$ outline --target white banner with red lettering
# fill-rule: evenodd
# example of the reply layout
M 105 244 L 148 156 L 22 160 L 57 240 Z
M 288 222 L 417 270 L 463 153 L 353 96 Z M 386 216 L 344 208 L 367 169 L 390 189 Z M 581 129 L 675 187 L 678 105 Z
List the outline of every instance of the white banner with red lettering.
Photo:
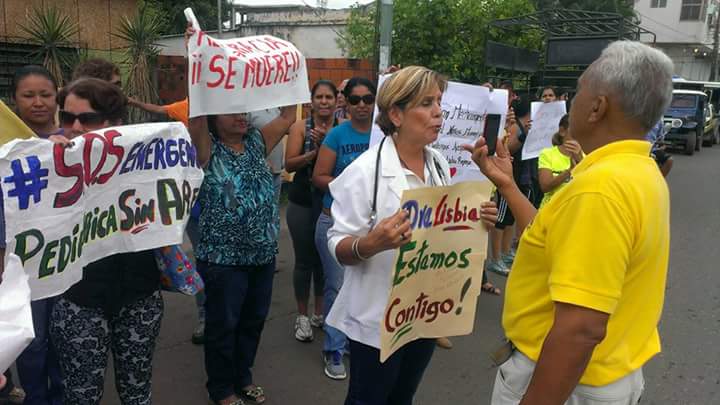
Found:
M 70 147 L 40 139 L 11 141 L 0 148 L 0 167 L 1 193 L 4 212 L 7 252 L 17 254 L 28 277 L 33 301 L 62 293 L 82 278 L 83 269 L 87 264 L 116 253 L 139 251 L 182 243 L 185 226 L 198 195 L 204 174 L 197 161 L 197 152 L 184 125 L 176 122 L 111 127 L 73 138 Z
M 190 38 L 188 44 L 188 76 L 190 104 L 189 114 L 190 118 L 206 115 L 239 113 L 255 111 L 275 107 L 305 103 L 310 101 L 307 68 L 305 58 L 292 43 L 272 36 L 266 35 L 226 39 L 217 39 L 209 36 L 201 30 L 192 10 L 188 8 L 185 12 L 186 17 L 193 25 L 195 32 Z

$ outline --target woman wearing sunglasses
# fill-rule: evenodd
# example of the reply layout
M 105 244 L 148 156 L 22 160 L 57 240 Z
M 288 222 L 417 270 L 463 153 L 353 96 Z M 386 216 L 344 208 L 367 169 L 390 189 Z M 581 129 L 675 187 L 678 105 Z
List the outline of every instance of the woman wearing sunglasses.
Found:
M 323 208 L 316 225 L 315 242 L 323 266 L 324 278 L 324 305 L 325 317 L 328 314 L 342 285 L 343 279 L 343 267 L 338 264 L 329 252 L 327 242 L 327 233 L 333 222 L 330 212 L 333 198 L 328 189 L 329 183 L 334 179 L 361 154 L 368 149 L 376 91 L 375 85 L 367 79 L 356 77 L 349 80 L 344 89 L 350 119 L 332 129 L 325 138 L 318 153 L 312 179 L 313 185 L 324 192 Z M 345 335 L 340 331 L 326 324 L 324 328 L 325 338 L 323 350 L 324 372 L 329 378 L 338 380 L 345 379 L 347 375 L 343 359 L 347 343 Z
M 62 383 L 54 347 L 48 336 L 48 330 L 51 310 L 56 298 L 48 298 L 31 302 L 35 337 L 16 361 L 18 376 L 22 385 L 25 389 L 25 404 L 58 404 L 61 400 Z M 57 83 L 50 73 L 42 66 L 30 65 L 19 68 L 15 73 L 10 95 L 15 107 L 16 114 L 38 137 L 43 138 L 62 133 L 62 129 L 58 127 L 55 121 L 55 115 L 57 111 Z M 2 213 L 2 204 L 0 204 L 0 247 L 4 252 L 5 246 L 4 217 Z M 17 387 L 13 389 L 14 394 L 21 393 Z M 6 398 L 0 393 L 0 402 Z M 13 392 L 10 394 L 10 403 L 12 403 Z M 0 274 L 3 266 L 0 262 Z
M 151 250 L 111 255 L 88 265 L 83 269 L 83 279 L 60 296 L 52 311 L 50 333 L 57 350 L 64 381 L 63 403 L 68 404 L 99 404 L 103 394 L 108 352 L 112 352 L 115 372 L 115 383 L 122 404 L 151 404 L 152 360 L 163 311 L 163 301 L 159 291 L 160 275 Z M 54 142 L 68 144 L 76 137 L 90 131 L 97 131 L 112 126 L 121 125 L 126 112 L 127 99 L 117 86 L 99 79 L 83 77 L 63 89 L 57 97 L 61 107 L 60 120 L 65 134 L 51 137 Z

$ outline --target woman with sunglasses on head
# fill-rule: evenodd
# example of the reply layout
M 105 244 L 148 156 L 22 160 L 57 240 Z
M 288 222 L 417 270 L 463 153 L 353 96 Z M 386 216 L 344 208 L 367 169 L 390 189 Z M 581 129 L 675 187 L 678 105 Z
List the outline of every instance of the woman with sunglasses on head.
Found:
M 104 379 L 109 351 L 113 356 L 116 386 L 122 405 L 151 404 L 152 359 L 163 313 L 163 301 L 159 291 L 160 277 L 152 250 L 111 255 L 88 265 L 83 269 L 82 280 L 60 296 L 52 311 L 50 333 L 57 350 L 64 380 L 63 404 L 99 404 L 103 395 Z M 118 87 L 100 79 L 86 78 L 76 81 L 65 87 L 57 97 L 61 107 L 60 118 L 65 134 L 51 137 L 54 142 L 69 145 L 74 138 L 91 131 L 102 134 L 102 129 L 121 124 L 126 112 L 127 99 Z
M 212 402 L 221 405 L 239 405 L 247 401 L 258 404 L 266 400 L 263 388 L 255 384 L 251 372 L 270 305 L 275 266 L 275 257 L 278 251 L 279 213 L 273 182 L 273 176 L 265 160 L 267 156 L 281 140 L 296 119 L 296 106 L 282 107 L 280 115 L 261 128 L 249 126 L 247 115 L 242 113 L 201 116 L 189 119 L 189 128 L 197 153 L 198 163 L 204 167 L 205 176 L 199 198 L 202 209 L 199 222 L 199 242 L 195 249 L 198 267 L 205 283 L 205 366 L 208 378 L 206 386 Z
M 311 92 L 311 101 L 312 105 L 311 116 L 305 120 L 296 122 L 291 128 L 286 147 L 285 170 L 289 173 L 294 173 L 293 181 L 290 185 L 288 196 L 287 221 L 292 239 L 295 258 L 293 281 L 295 296 L 297 303 L 298 315 L 295 321 L 295 338 L 299 341 L 306 342 L 314 340 L 312 327 L 321 328 L 324 322 L 323 297 L 324 280 L 321 261 L 313 239 L 307 236 L 315 234 L 315 228 L 322 204 L 322 193 L 310 184 L 318 150 L 327 132 L 337 124 L 334 114 L 337 90 L 332 82 L 325 80 L 320 80 L 313 85 Z M 314 314 L 309 318 L 308 303 L 311 282 L 314 282 Z
M 346 267 L 345 282 L 326 322 L 347 335 L 352 355 L 349 387 L 345 405 L 410 405 L 434 351 L 436 339 L 419 339 L 402 346 L 384 362 L 380 363 L 380 325 L 391 288 L 391 272 L 394 267 L 395 249 L 411 241 L 411 226 L 407 211 L 399 209 L 403 190 L 449 185 L 450 172 L 448 163 L 441 153 L 429 147 L 438 137 L 442 123 L 441 97 L 448 81 L 437 73 L 424 67 L 410 66 L 393 73 L 382 85 L 377 101 L 379 112 L 376 122 L 385 135 L 384 139 L 356 160 L 329 185 L 330 191 L 335 198 L 332 205 L 334 224 L 328 234 L 330 251 L 336 260 Z M 484 203 L 480 214 L 487 227 L 494 225 L 497 211 L 492 203 Z
M 343 267 L 338 264 L 329 252 L 327 242 L 327 232 L 334 223 L 330 211 L 333 199 L 328 187 L 333 180 L 360 155 L 368 149 L 371 130 L 376 88 L 370 80 L 354 76 L 345 86 L 344 94 L 350 119 L 332 129 L 325 138 L 319 150 L 312 178 L 313 185 L 324 192 L 322 212 L 318 218 L 315 234 L 315 243 L 322 262 L 324 275 L 324 311 L 327 316 L 343 283 Z M 347 374 L 343 360 L 347 339 L 341 331 L 324 324 L 325 338 L 323 349 L 324 371 L 329 378 L 337 380 L 345 379 Z
M 56 299 L 53 297 L 31 302 L 35 337 L 16 361 L 18 376 L 25 391 L 25 404 L 57 404 L 61 403 L 62 381 L 54 347 L 49 337 L 48 332 L 51 311 Z M 60 134 L 64 131 L 55 123 L 55 115 L 57 111 L 57 83 L 51 74 L 42 66 L 30 65 L 18 69 L 15 73 L 11 89 L 11 99 L 15 105 L 15 111 L 19 118 L 40 138 L 47 138 L 52 135 Z M 0 203 L 0 246 L 4 257 L 5 240 L 3 208 Z M 0 401 L 4 398 L 0 393 Z M 2 266 L 0 262 L 0 274 Z

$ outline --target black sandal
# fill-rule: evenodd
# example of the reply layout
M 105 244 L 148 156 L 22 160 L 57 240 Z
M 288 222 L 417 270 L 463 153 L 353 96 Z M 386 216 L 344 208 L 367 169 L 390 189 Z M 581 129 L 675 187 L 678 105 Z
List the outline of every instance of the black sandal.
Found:
M 260 404 L 265 403 L 266 399 L 263 388 L 259 386 L 252 386 L 248 389 L 243 389 L 239 394 L 243 400 L 250 401 L 256 404 Z

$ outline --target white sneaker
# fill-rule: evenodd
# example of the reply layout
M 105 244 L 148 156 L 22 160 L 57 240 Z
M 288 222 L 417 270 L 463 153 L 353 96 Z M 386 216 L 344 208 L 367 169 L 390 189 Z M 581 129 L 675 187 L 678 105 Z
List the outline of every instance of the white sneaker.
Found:
M 310 323 L 312 327 L 318 328 L 322 328 L 324 324 L 324 319 L 323 315 L 312 315 L 310 318 Z
M 314 337 L 313 332 L 311 326 L 310 320 L 307 316 L 303 315 L 299 315 L 296 319 L 295 324 L 295 338 L 299 341 L 304 342 L 308 342 L 312 341 Z

